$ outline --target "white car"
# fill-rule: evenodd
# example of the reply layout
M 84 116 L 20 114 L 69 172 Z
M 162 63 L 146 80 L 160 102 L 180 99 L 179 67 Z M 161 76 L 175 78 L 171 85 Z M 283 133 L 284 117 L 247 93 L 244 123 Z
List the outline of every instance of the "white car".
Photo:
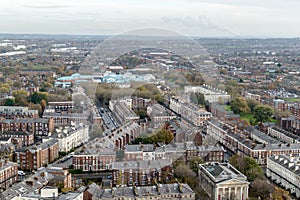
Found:
M 26 175 L 24 171 L 18 171 L 18 175 L 22 176 Z

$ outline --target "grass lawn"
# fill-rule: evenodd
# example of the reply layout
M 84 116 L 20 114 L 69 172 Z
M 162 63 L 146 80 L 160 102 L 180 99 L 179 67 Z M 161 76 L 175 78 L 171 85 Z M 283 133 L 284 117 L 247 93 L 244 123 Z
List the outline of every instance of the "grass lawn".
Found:
M 252 118 L 255 122 L 255 117 L 254 119 L 253 114 L 249 113 L 247 114 L 243 114 L 239 117 L 243 120 L 245 120 L 249 122 L 250 125 L 250 121 Z
M 250 114 L 244 114 L 240 115 L 240 118 L 243 120 L 245 120 L 249 122 L 249 125 L 250 123 L 251 118 L 254 122 L 255 120 L 255 119 L 253 115 L 254 114 L 248 113 Z M 270 119 L 270 123 L 271 122 L 278 124 L 278 120 L 276 119 Z
M 288 102 L 300 102 L 300 98 L 285 98 L 284 100 Z
M 229 105 L 225 105 L 225 110 L 227 111 L 231 111 L 231 106 Z
M 275 119 L 271 119 L 270 121 L 274 123 L 279 124 L 279 120 Z

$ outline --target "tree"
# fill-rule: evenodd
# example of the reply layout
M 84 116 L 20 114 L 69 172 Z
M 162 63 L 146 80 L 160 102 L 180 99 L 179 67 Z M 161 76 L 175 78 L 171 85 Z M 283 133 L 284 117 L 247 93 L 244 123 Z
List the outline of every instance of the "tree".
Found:
M 176 177 L 182 180 L 182 182 L 186 183 L 192 188 L 196 188 L 199 184 L 197 174 L 185 164 L 179 164 L 175 169 L 175 177 Z
M 17 88 L 21 88 L 23 84 L 22 85 L 22 81 L 18 80 L 16 81 L 14 81 L 13 86 L 13 87 Z
M 0 92 L 0 93 L 5 94 L 5 93 L 9 93 L 10 92 L 10 88 L 2 86 L 1 85 Z
M 195 104 L 198 104 L 198 100 L 196 94 L 193 92 L 191 92 L 190 97 L 190 101 Z
M 44 111 L 47 104 L 47 103 L 43 98 L 40 103 L 41 107 L 42 107 L 42 111 Z
M 31 96 L 30 94 L 29 100 L 30 98 L 30 102 L 35 103 L 33 104 L 41 103 L 42 99 L 43 100 L 46 102 L 48 102 L 48 93 L 46 92 L 34 92 Z
M 38 104 L 29 103 L 29 108 L 32 110 L 38 110 L 39 116 L 41 117 L 43 111 L 41 106 L 42 105 Z
M 146 137 L 139 137 L 134 140 L 133 144 L 140 144 L 138 143 L 147 144 L 160 143 L 164 143 L 168 144 L 174 139 L 174 135 L 171 130 L 167 130 L 164 126 L 164 128 L 160 130 L 156 133 L 150 136 Z
M 289 191 L 287 191 L 281 188 L 277 187 L 275 187 L 274 192 L 272 194 L 272 199 L 275 200 L 285 200 L 289 199 Z
M 250 113 L 250 109 L 246 100 L 244 97 L 238 97 L 234 98 L 231 102 L 231 109 L 234 113 L 239 114 L 241 114 Z
M 200 157 L 194 157 L 190 159 L 189 164 L 190 169 L 191 169 L 197 174 L 198 174 L 199 164 L 201 164 L 205 163 L 203 159 Z
M 12 94 L 15 98 L 15 105 L 20 106 L 28 106 L 27 96 L 27 94 L 28 96 L 27 91 L 23 90 L 14 90 Z
M 190 97 L 190 101 L 195 104 L 200 105 L 205 105 L 206 101 L 205 103 L 205 99 L 204 95 L 198 92 L 194 93 L 195 92 L 191 92 Z
M 233 80 L 229 80 L 229 82 L 228 80 L 225 86 L 225 91 L 227 91 L 232 97 L 236 97 L 240 95 L 240 93 L 241 87 L 239 86 L 237 81 Z
M 5 104 L 3 105 L 8 106 L 14 106 L 15 102 L 14 99 L 7 98 L 9 99 L 5 99 Z
M 256 179 L 256 178 L 260 178 L 262 179 L 264 178 L 264 174 L 262 169 L 261 168 L 253 158 L 247 156 L 243 157 L 242 157 L 238 155 L 235 155 L 230 158 L 229 159 L 229 163 L 239 170 L 242 173 L 247 176 L 248 181 L 252 181 Z
M 247 103 L 251 111 L 252 114 L 254 110 L 254 109 L 259 103 L 254 99 L 250 99 L 252 98 L 248 99 L 247 98 Z
M 262 180 L 262 179 L 257 178 L 251 183 L 250 188 L 251 186 L 251 192 L 252 196 L 256 197 L 257 198 L 264 199 L 268 199 L 268 197 L 270 197 L 271 192 L 272 194 L 273 189 L 272 185 L 267 182 L 266 180 Z
M 270 118 L 274 113 L 273 109 L 272 108 L 268 106 L 259 105 L 255 107 L 253 113 L 254 113 L 254 117 L 256 120 L 256 122 L 266 122 L 270 120 Z
M 189 85 L 200 85 L 204 84 L 204 80 L 201 74 L 202 73 L 188 73 L 183 76 L 187 79 L 186 80 L 191 84 Z
M 136 113 L 140 118 L 141 119 L 145 119 L 147 116 L 147 111 L 144 109 L 138 109 L 140 110 L 136 111 Z
M 183 180 L 183 182 L 186 182 L 189 178 L 196 177 L 196 173 L 192 170 L 185 164 L 182 164 L 178 165 L 175 169 L 175 173 L 176 177 L 177 177 Z
M 276 118 L 276 119 L 280 120 L 282 118 L 286 118 L 292 115 L 289 111 L 282 111 L 276 110 L 274 114 Z

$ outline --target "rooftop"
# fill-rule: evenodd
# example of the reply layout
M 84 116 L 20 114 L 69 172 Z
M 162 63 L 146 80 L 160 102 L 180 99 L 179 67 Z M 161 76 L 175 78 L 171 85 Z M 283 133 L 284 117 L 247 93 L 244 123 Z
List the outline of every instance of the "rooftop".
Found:
M 171 184 L 159 184 L 154 186 L 130 187 L 116 187 L 109 189 L 98 189 L 93 198 L 101 199 L 104 198 L 109 199 L 114 199 L 123 197 L 132 198 L 136 197 L 157 196 L 167 194 L 194 194 L 194 192 L 190 187 L 189 185 L 180 183 L 175 183 Z
M 228 163 L 209 163 L 205 164 L 200 164 L 199 166 L 200 170 L 204 171 L 205 173 L 209 175 L 213 182 L 218 183 L 227 180 L 234 179 L 238 179 L 244 181 L 248 180 L 247 179 L 247 177 L 240 172 L 238 170 Z
M 299 177 L 300 173 L 300 162 L 299 164 L 300 158 L 298 157 L 292 157 L 285 155 L 276 155 L 268 158 L 268 160 L 270 160 L 277 163 L 278 164 L 282 166 L 288 170 L 292 173 L 297 174 Z
M 112 169 L 115 170 L 122 170 L 139 169 L 156 169 L 158 170 L 171 165 L 171 161 L 169 160 L 143 160 L 139 161 L 135 161 L 117 162 L 113 162 L 112 165 Z

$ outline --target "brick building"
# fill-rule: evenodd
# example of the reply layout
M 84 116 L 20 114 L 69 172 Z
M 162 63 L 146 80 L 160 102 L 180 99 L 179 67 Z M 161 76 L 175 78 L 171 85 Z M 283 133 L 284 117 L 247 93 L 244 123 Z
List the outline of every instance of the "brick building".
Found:
M 28 107 L 9 106 L 8 106 L 0 106 L 0 118 L 9 119 L 26 118 L 37 118 L 39 117 L 38 112 L 38 110 L 29 110 Z
M 13 141 L 13 138 L 15 142 L 12 141 L 12 143 L 16 143 L 18 147 L 23 146 L 29 146 L 33 144 L 34 144 L 34 134 L 30 132 L 14 131 L 3 131 L 5 132 L 0 132 L 0 138 L 12 138 Z
M 269 136 L 264 133 L 256 131 L 251 132 L 247 131 L 240 131 L 234 126 L 227 124 L 215 119 L 212 119 L 206 123 L 206 130 L 207 134 L 228 148 L 233 152 L 242 155 L 251 157 L 255 159 L 258 164 L 265 165 L 267 164 L 267 158 L 273 155 L 277 155 L 282 154 L 289 155 L 291 154 L 296 155 L 300 155 L 300 143 L 291 143 L 284 144 L 280 141 L 273 138 Z M 259 141 L 255 141 L 258 139 L 259 137 Z
M 35 146 L 28 147 L 19 149 L 16 150 L 14 156 L 14 161 L 18 163 L 19 164 L 19 168 L 23 170 L 35 170 L 53 161 L 58 158 L 59 147 L 59 143 L 58 140 L 53 139 Z
M 99 187 L 91 186 L 84 192 L 84 200 L 90 200 L 101 199 L 105 200 L 118 199 L 125 199 L 144 200 L 157 199 L 174 200 L 178 199 L 191 200 L 195 200 L 195 193 L 188 184 L 178 183 L 171 184 L 157 184 L 154 186 L 143 186 L 131 187 L 127 186 L 121 187 L 113 187 L 109 189 L 103 189 Z
M 18 174 L 18 164 L 16 163 L 11 162 L 4 160 L 0 160 L 0 188 L 4 188 L 3 189 L 7 188 L 17 182 Z
M 54 120 L 50 118 L 51 119 L 36 118 L 32 118 L 30 119 L 14 119 L 16 120 L 7 119 L 0 121 L 0 129 L 3 131 L 24 131 L 32 133 L 36 136 L 48 136 L 50 132 L 51 133 L 52 133 L 54 129 Z
M 99 171 L 103 171 L 111 168 L 112 163 L 116 161 L 116 152 L 112 149 L 103 147 L 102 141 L 98 138 L 97 138 L 83 146 L 81 151 L 74 154 L 73 157 L 73 163 L 74 169 L 81 169 L 84 171 L 92 171 L 96 172 Z
M 124 157 L 124 161 L 150 160 L 154 160 L 165 159 L 172 161 L 176 161 L 174 160 L 180 159 L 188 163 L 192 158 L 197 157 L 201 157 L 204 161 L 211 162 L 223 162 L 224 160 L 225 151 L 222 147 L 209 145 L 203 146 L 198 146 L 191 142 L 185 142 L 183 143 L 175 143 L 160 147 L 156 147 L 151 144 L 127 145 L 125 146 Z
M 162 179 L 163 174 L 167 174 L 172 171 L 172 165 L 171 161 L 170 161 L 166 159 L 162 160 L 151 160 L 133 161 L 119 162 L 115 162 L 112 164 L 113 176 L 113 185 L 116 186 L 122 186 L 126 185 L 131 186 L 137 185 L 135 186 L 142 186 L 153 185 L 155 182 L 155 180 L 159 181 L 163 180 Z

